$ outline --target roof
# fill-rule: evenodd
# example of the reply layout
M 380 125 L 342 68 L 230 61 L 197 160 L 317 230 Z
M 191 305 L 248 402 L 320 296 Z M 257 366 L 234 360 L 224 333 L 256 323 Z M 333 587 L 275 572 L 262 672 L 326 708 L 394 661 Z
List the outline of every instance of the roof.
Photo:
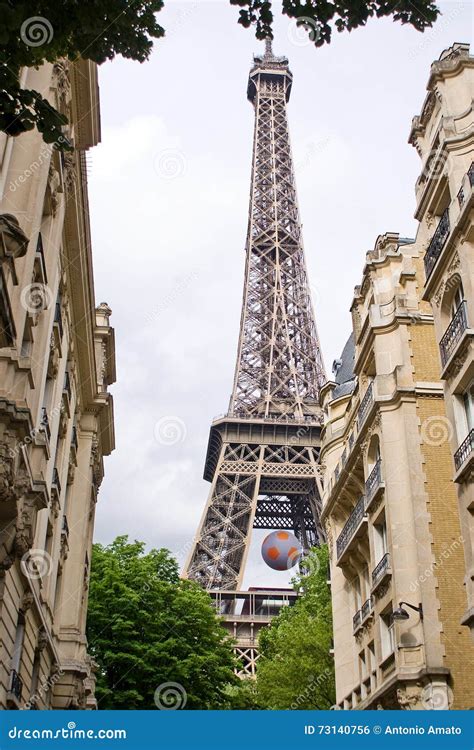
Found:
M 353 392 L 356 382 L 356 377 L 354 373 L 355 345 L 353 333 L 351 333 L 345 345 L 340 358 L 333 363 L 333 372 L 335 372 L 335 378 L 336 386 L 333 391 L 332 398 L 335 399 Z

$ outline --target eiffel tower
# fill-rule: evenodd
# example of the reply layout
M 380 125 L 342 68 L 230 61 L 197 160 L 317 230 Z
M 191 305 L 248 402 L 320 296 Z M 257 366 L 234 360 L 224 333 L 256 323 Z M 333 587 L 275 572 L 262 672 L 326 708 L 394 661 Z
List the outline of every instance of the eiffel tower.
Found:
M 291 592 L 274 589 L 240 590 L 253 529 L 293 530 L 306 551 L 324 539 L 320 523 L 321 469 L 318 462 L 322 416 L 319 404 L 319 391 L 326 379 L 311 301 L 302 238 L 287 119 L 287 103 L 291 94 L 292 78 L 287 58 L 274 56 L 270 40 L 266 41 L 264 55 L 256 56 L 249 75 L 247 95 L 255 110 L 255 123 L 243 301 L 235 376 L 228 414 L 212 422 L 203 477 L 211 483 L 210 493 L 184 573 L 210 591 L 228 628 L 236 638 L 243 676 L 255 674 L 258 632 L 284 604 L 291 603 Z

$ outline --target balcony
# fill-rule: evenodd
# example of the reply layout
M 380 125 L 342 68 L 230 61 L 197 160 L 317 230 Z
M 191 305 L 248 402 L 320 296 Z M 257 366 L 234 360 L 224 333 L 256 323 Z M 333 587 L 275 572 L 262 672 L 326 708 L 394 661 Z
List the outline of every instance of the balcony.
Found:
M 373 381 L 371 381 L 360 404 L 357 417 L 359 430 L 360 430 L 367 417 L 370 410 L 374 401 L 373 386 Z
M 9 693 L 19 702 L 21 702 L 22 697 L 23 683 L 16 670 L 12 668 L 11 672 L 11 676 Z
M 464 299 L 459 306 L 447 329 L 440 342 L 440 352 L 443 369 L 454 353 L 458 344 L 462 337 L 464 332 L 468 328 L 467 311 L 467 304 Z
M 70 416 L 70 407 L 72 391 L 71 390 L 71 385 L 70 376 L 68 371 L 66 371 L 64 381 L 62 393 L 62 401 L 63 407 L 68 417 Z
M 61 310 L 61 305 L 58 300 L 55 305 L 54 320 L 54 326 L 59 330 L 60 341 L 62 340 L 63 334 L 63 326 Z
M 377 565 L 372 572 L 372 591 L 375 591 L 380 585 L 387 577 L 391 576 L 390 557 L 389 553 L 385 553 Z
M 63 517 L 62 523 L 61 534 L 64 535 L 67 539 L 69 536 L 69 528 L 67 518 L 65 514 Z
M 46 435 L 48 442 L 50 441 L 51 437 L 51 432 L 49 423 L 49 419 L 46 407 L 42 407 L 41 412 L 40 428 L 42 432 Z
M 472 429 L 456 451 L 454 455 L 454 461 L 457 474 L 461 472 L 468 467 L 467 466 L 474 454 L 474 429 Z
M 353 632 L 354 636 L 360 629 L 362 624 L 361 612 L 361 609 L 359 609 L 355 614 L 353 617 Z
M 424 262 L 426 279 L 427 281 L 446 243 L 450 233 L 449 209 L 445 209 L 445 210 L 434 233 L 425 255 Z
M 367 516 L 365 506 L 365 499 L 363 495 L 354 508 L 336 541 L 337 563 L 339 565 L 343 562 L 343 558 L 353 547 L 354 543 L 363 533 L 367 524 Z
M 73 451 L 75 456 L 77 454 L 78 446 L 77 428 L 74 424 L 72 428 L 71 441 L 71 448 Z
M 382 479 L 381 466 L 381 459 L 378 459 L 369 476 L 365 484 L 366 508 L 367 511 L 380 496 L 384 489 L 385 485 Z
M 462 184 L 457 195 L 459 206 L 461 209 L 464 204 L 466 200 L 466 194 L 465 190 L 464 179 Z M 471 165 L 466 174 L 468 185 L 472 188 L 474 185 L 474 162 L 472 162 Z
M 361 611 L 361 623 L 363 623 L 370 618 L 373 614 L 373 604 L 372 597 L 369 597 L 364 603 L 361 608 L 360 613 Z

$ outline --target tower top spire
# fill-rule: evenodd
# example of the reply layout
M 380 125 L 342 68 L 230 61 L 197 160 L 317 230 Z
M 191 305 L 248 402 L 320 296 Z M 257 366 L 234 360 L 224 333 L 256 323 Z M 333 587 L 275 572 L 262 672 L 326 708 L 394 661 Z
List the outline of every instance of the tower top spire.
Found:
M 268 59 L 273 57 L 272 43 L 272 39 L 268 36 L 265 40 L 265 52 L 264 56 L 267 60 Z

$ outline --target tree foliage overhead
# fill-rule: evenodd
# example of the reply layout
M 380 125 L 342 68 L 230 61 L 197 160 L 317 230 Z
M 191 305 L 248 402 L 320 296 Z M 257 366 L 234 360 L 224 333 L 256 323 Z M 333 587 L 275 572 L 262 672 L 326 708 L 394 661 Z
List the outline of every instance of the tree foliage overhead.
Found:
M 83 2 L 71 0 L 0 0 L 0 129 L 14 136 L 37 127 L 46 142 L 62 145 L 62 127 L 68 120 L 50 105 L 41 92 L 21 88 L 19 74 L 22 67 L 40 66 L 44 61 L 53 62 L 62 57 L 74 60 L 80 57 L 92 60 L 99 64 L 118 55 L 142 62 L 149 57 L 155 39 L 163 36 L 164 30 L 157 22 L 155 14 L 163 8 L 163 0 L 90 0 Z
M 283 13 L 306 27 L 310 36 L 317 47 L 331 41 L 333 28 L 340 32 L 346 30 L 350 31 L 366 24 L 368 20 L 374 16 L 378 18 L 392 16 L 394 21 L 411 24 L 416 30 L 423 31 L 435 22 L 440 12 L 434 0 L 282 0 Z M 255 26 L 257 38 L 264 39 L 272 35 L 273 13 L 271 0 L 230 0 L 231 4 L 242 7 L 239 13 L 239 21 L 244 27 Z
M 259 702 L 267 708 L 281 710 L 288 709 L 299 710 L 307 709 L 328 710 L 335 702 L 334 661 L 330 652 L 332 641 L 332 621 L 330 592 L 327 582 L 328 553 L 327 546 L 313 550 L 307 561 L 307 572 L 294 583 L 301 594 L 295 605 L 283 609 L 278 617 L 274 619 L 269 627 L 261 631 L 259 642 L 261 653 L 257 673 L 257 695 Z
M 179 578 L 177 564 L 166 549 L 152 550 L 146 555 L 142 542 L 129 543 L 127 536 L 120 536 L 110 546 L 94 545 L 92 557 L 87 632 L 90 653 L 98 664 L 96 697 L 100 709 L 149 709 L 178 707 L 189 709 L 229 708 L 229 690 L 236 682 L 233 651 L 226 632 L 216 616 L 209 597 L 197 584 Z
M 90 0 L 86 2 L 71 0 L 0 0 L 0 130 L 15 136 L 36 127 L 42 134 L 45 141 L 61 149 L 70 148 L 62 130 L 67 121 L 47 100 L 41 92 L 22 88 L 20 84 L 20 69 L 25 66 L 39 66 L 45 61 L 54 61 L 62 57 L 73 61 L 79 57 L 92 60 L 99 64 L 118 55 L 142 62 L 148 59 L 155 41 L 166 33 L 156 20 L 156 14 L 163 8 L 164 0 Z M 333 29 L 350 31 L 365 24 L 371 17 L 392 17 L 421 31 L 435 23 L 440 11 L 433 0 L 282 0 L 284 13 L 305 28 L 317 47 L 330 42 Z M 254 26 L 257 39 L 272 37 L 273 9 L 271 0 L 230 0 L 231 4 L 240 7 L 238 22 L 245 27 Z

